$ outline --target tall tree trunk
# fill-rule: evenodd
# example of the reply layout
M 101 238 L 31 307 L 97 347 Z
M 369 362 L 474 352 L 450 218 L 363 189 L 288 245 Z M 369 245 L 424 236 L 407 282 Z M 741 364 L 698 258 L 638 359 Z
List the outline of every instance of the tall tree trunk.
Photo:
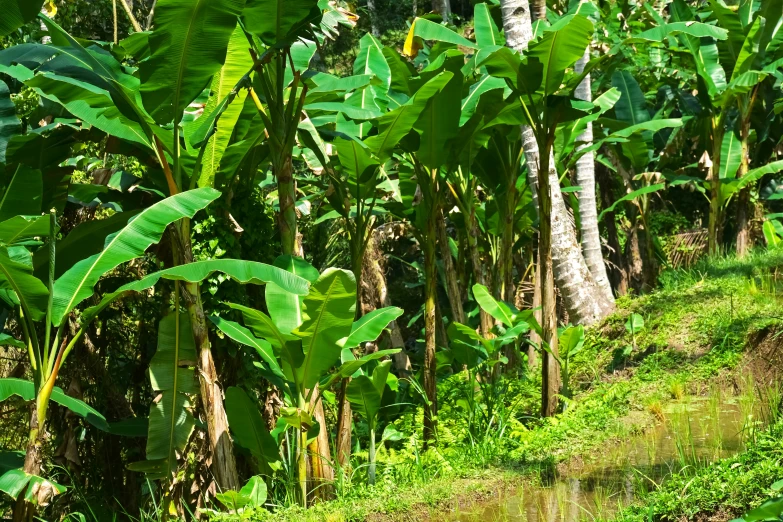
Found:
M 570 317 L 576 324 L 591 325 L 609 315 L 614 309 L 614 303 L 608 300 L 591 275 L 576 239 L 576 234 L 564 202 L 559 184 L 559 178 L 554 165 L 550 162 L 548 179 L 550 186 L 552 214 L 552 223 L 551 254 L 555 279 Z M 523 52 L 532 38 L 532 31 L 529 6 L 525 0 L 502 0 L 501 8 L 507 45 L 516 51 Z M 528 178 L 532 188 L 537 186 L 540 155 L 533 131 L 530 127 L 522 126 L 522 137 L 528 171 Z M 538 196 L 537 190 L 533 190 L 534 203 Z
M 721 151 L 724 134 L 725 116 L 713 116 L 712 123 L 712 152 L 711 165 L 709 165 L 710 195 L 710 209 L 708 225 L 708 251 L 709 255 L 719 255 L 722 243 L 722 229 L 723 221 L 722 208 L 720 198 L 721 189 L 720 168 Z
M 628 290 L 628 284 L 627 273 L 620 243 L 616 219 L 614 211 L 610 211 L 605 214 L 604 222 L 606 227 L 607 233 L 609 251 L 609 258 L 613 266 L 610 272 L 612 285 L 617 295 L 622 296 L 626 294 Z M 609 208 L 614 201 L 612 190 L 611 176 L 606 168 L 603 168 L 599 183 L 602 205 L 605 208 Z
M 462 292 L 460 288 L 449 243 L 445 224 L 445 220 L 440 209 L 437 214 L 437 233 L 446 284 L 447 295 L 452 315 L 451 320 L 464 324 L 465 322 L 465 316 L 462 303 Z
M 448 22 L 451 17 L 451 11 L 450 0 L 432 0 L 432 11 L 440 14 L 443 21 Z
M 586 263 L 596 283 L 608 301 L 614 302 L 614 297 L 607 273 L 602 253 L 597 215 L 595 169 L 595 160 L 593 152 L 588 152 L 579 158 L 576 165 L 576 183 L 581 189 L 579 193 L 579 206 L 582 249 Z M 588 74 L 575 91 L 576 98 L 586 101 L 592 101 L 591 82 Z M 583 144 L 578 149 L 592 145 L 593 139 L 592 123 L 588 122 L 584 132 L 576 139 Z M 589 47 L 583 56 L 575 65 L 576 72 L 581 73 L 590 59 Z
M 514 219 L 518 198 L 518 191 L 516 187 L 517 178 L 514 176 L 506 188 L 505 201 L 505 208 L 503 211 L 502 235 L 500 238 L 500 245 L 498 279 L 499 279 L 497 298 L 511 302 L 514 300 L 513 263 L 514 254 L 513 249 L 515 241 Z
M 40 400 L 31 401 L 30 410 L 29 436 L 26 448 L 24 463 L 22 468 L 25 473 L 40 476 L 42 467 L 43 453 L 42 447 L 45 439 L 46 417 L 46 405 L 42 408 L 39 406 Z M 13 522 L 32 522 L 36 514 L 36 504 L 29 502 L 25 499 L 25 495 L 27 488 L 23 489 L 16 501 L 13 512 Z M 48 406 L 49 395 L 46 395 L 46 402 Z
M 367 7 L 371 29 L 371 34 L 376 37 L 380 37 L 381 35 L 378 25 L 377 10 L 376 12 L 375 0 L 367 0 Z

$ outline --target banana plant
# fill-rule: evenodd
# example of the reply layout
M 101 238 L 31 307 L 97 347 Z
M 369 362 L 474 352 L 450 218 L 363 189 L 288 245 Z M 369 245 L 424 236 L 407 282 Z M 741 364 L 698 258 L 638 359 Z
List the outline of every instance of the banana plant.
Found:
M 708 121 L 711 150 L 704 150 L 709 159 L 709 172 L 707 180 L 710 192 L 709 237 L 709 252 L 716 255 L 721 244 L 725 207 L 732 196 L 742 190 L 740 234 L 739 250 L 747 250 L 747 186 L 758 178 L 737 182 L 749 174 L 748 164 L 750 128 L 750 118 L 758 90 L 767 77 L 775 73 L 783 64 L 781 60 L 780 12 L 776 4 L 747 4 L 740 10 L 731 10 L 722 0 L 712 0 L 710 4 L 709 16 L 725 34 L 700 39 L 692 35 L 682 34 L 669 41 L 677 43 L 691 54 L 698 81 L 698 99 Z M 693 23 L 698 17 L 697 13 L 681 0 L 672 3 L 671 24 Z M 740 113 L 735 125 L 729 125 L 734 109 Z M 783 163 L 775 162 L 770 170 L 775 173 L 783 168 Z M 656 21 L 666 25 L 660 15 L 649 9 Z M 756 176 L 764 175 L 757 171 Z
M 319 426 L 312 416 L 323 391 L 336 380 L 350 376 L 369 360 L 394 353 L 399 350 L 382 351 L 338 366 L 341 352 L 377 338 L 390 321 L 401 315 L 402 310 L 391 308 L 382 309 L 355 322 L 356 284 L 352 272 L 331 268 L 320 274 L 310 265 L 300 258 L 283 256 L 276 261 L 276 265 L 298 274 L 311 282 L 309 294 L 300 297 L 275 285 L 268 285 L 266 293 L 266 301 L 270 314 L 236 304 L 229 305 L 242 315 L 244 325 L 216 316 L 210 318 L 222 333 L 236 342 L 252 348 L 261 360 L 255 363 L 267 380 L 285 392 L 286 407 L 281 408 L 281 415 L 288 428 L 295 430 L 298 449 L 297 455 L 300 502 L 306 506 L 307 492 L 307 443 L 326 426 Z
M 370 371 L 357 370 L 347 387 L 346 392 L 347 399 L 351 403 L 353 410 L 363 417 L 369 427 L 368 483 L 373 486 L 376 476 L 376 432 L 382 408 L 384 407 L 384 398 L 397 391 L 397 378 L 394 374 L 390 373 L 392 361 L 388 360 L 379 363 Z M 348 361 L 355 360 L 349 349 L 344 359 Z M 390 405 L 387 399 L 386 406 Z
M 477 283 L 472 289 L 474 297 L 481 308 L 496 321 L 490 336 L 481 335 L 467 325 L 452 323 L 449 328 L 450 342 L 449 349 L 451 358 L 462 366 L 468 374 L 468 386 L 465 398 L 468 405 L 468 430 L 475 436 L 482 430 L 490 429 L 497 409 L 496 392 L 499 382 L 497 369 L 499 365 L 508 363 L 508 359 L 504 352 L 508 346 L 515 352 L 519 352 L 523 337 L 533 329 L 540 334 L 540 327 L 534 317 L 532 310 L 520 311 L 511 304 L 494 298 L 487 287 Z M 481 390 L 481 397 L 476 396 L 476 385 Z M 484 399 L 483 407 L 479 407 L 479 397 Z M 480 418 L 475 414 L 480 413 Z

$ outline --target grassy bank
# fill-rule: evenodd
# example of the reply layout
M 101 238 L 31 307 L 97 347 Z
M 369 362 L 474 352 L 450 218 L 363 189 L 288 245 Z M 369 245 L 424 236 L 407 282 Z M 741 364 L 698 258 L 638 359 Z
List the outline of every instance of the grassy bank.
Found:
M 275 513 L 264 511 L 234 515 L 216 515 L 213 520 L 336 521 L 421 520 L 432 509 L 482 500 L 531 473 L 551 471 L 552 467 L 585 460 L 609 442 L 637 433 L 658 422 L 666 403 L 687 394 L 702 394 L 715 382 L 731 383 L 735 370 L 748 365 L 757 341 L 769 338 L 779 323 L 774 275 L 783 262 L 783 253 L 759 253 L 743 261 L 727 258 L 703 262 L 689 270 L 669 271 L 661 275 L 661 288 L 650 295 L 619 300 L 617 313 L 586 333 L 585 348 L 571 360 L 570 382 L 574 394 L 563 413 L 552 419 L 537 419 L 540 383 L 536 372 L 505 379 L 493 392 L 494 421 L 479 435 L 465 428 L 476 411 L 465 404 L 466 376 L 456 374 L 439 382 L 440 410 L 440 444 L 437 450 L 420 453 L 421 434 L 412 428 L 419 425 L 420 410 L 407 413 L 386 431 L 395 435 L 379 449 L 379 479 L 374 487 L 365 486 L 364 452 L 355 452 L 352 473 L 343 474 L 337 486 L 337 499 L 304 511 L 295 507 L 278 507 Z M 661 495 L 660 504 L 674 513 L 677 509 L 676 483 L 673 479 L 669 498 L 660 490 L 649 495 Z M 760 499 L 767 484 L 759 483 L 759 491 L 737 499 L 738 507 Z M 632 313 L 644 319 L 644 327 L 631 334 L 625 325 Z M 623 511 L 623 518 L 647 517 L 643 507 Z M 680 511 L 689 515 L 709 508 L 709 501 L 693 500 L 694 511 Z M 759 434 L 758 447 L 775 438 L 775 426 L 769 435 Z M 770 467 L 761 475 L 748 475 L 748 480 L 761 480 L 773 475 Z M 752 449 L 747 450 L 748 467 L 753 467 Z M 704 485 L 721 478 L 704 476 Z M 730 472 L 744 465 L 731 467 L 736 461 L 727 464 Z

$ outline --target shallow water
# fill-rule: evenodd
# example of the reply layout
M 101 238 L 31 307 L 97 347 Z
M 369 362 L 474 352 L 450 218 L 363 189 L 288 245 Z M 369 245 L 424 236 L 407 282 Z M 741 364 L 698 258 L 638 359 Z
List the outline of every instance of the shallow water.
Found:
M 606 518 L 633 501 L 637 494 L 653 489 L 670 475 L 688 466 L 699 467 L 741 451 L 753 420 L 753 401 L 716 392 L 707 397 L 689 397 L 671 404 L 664 412 L 665 420 L 642 435 L 632 436 L 623 442 L 611 442 L 593 452 L 592 460 L 579 469 L 541 479 L 539 484 L 526 483 L 504 497 L 457 512 L 442 513 L 434 519 L 440 522 L 571 522 L 592 521 L 596 518 Z

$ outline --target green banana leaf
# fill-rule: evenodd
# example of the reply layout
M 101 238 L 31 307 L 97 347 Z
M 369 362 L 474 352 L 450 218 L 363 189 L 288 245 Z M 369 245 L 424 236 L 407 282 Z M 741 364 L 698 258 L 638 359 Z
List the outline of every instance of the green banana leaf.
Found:
M 155 286 L 160 279 L 184 281 L 192 283 L 200 282 L 216 272 L 220 272 L 229 277 L 243 284 L 273 284 L 284 292 L 290 293 L 296 296 L 306 294 L 308 290 L 308 281 L 291 273 L 273 266 L 261 263 L 249 261 L 228 259 L 214 259 L 191 263 L 174 267 L 150 274 L 141 279 L 122 286 L 114 292 L 104 295 L 99 304 L 86 309 L 83 315 L 83 320 L 88 321 L 92 319 L 116 299 L 130 292 L 140 292 Z
M 269 46 L 284 46 L 292 44 L 312 23 L 318 24 L 322 14 L 318 6 L 317 0 L 248 0 L 242 14 L 243 21 L 248 31 L 260 38 L 263 43 Z
M 177 455 L 183 451 L 195 424 L 195 420 L 190 410 L 192 406 L 189 396 L 198 392 L 198 386 L 193 368 L 196 364 L 197 353 L 188 316 L 175 312 L 164 317 L 159 324 L 157 350 L 151 361 L 149 370 L 151 385 L 158 395 L 150 410 L 146 454 L 146 460 L 130 464 L 129 469 L 146 473 L 152 478 L 169 478 L 177 466 Z
M 46 286 L 32 274 L 32 266 L 20 262 L 12 256 L 7 248 L 0 246 L 0 289 L 13 291 L 17 300 L 25 315 L 35 321 L 42 319 L 46 314 L 49 292 Z
M 10 97 L 10 92 L 6 84 L 0 79 L 0 166 L 6 162 L 6 151 L 8 143 L 11 137 L 21 132 L 21 124 L 16 115 L 15 105 Z
M 0 0 L 0 12 L 2 15 L 0 18 L 0 37 L 5 36 L 11 33 L 28 22 L 32 21 L 41 10 L 43 4 L 43 0 Z
M 259 411 L 259 404 L 252 400 L 243 389 L 236 387 L 229 387 L 225 393 L 225 406 L 230 428 L 236 444 L 249 451 L 261 466 L 263 470 L 279 468 L 281 459 L 277 442 L 267 429 L 266 423 Z
M 321 376 L 339 360 L 341 348 L 339 341 L 350 334 L 355 313 L 356 299 L 356 282 L 352 273 L 341 269 L 329 268 L 312 284 L 309 294 L 302 300 L 302 324 L 292 332 L 301 339 L 304 361 L 297 371 L 305 388 L 310 389 L 319 381 Z
M 54 387 L 51 396 L 51 400 L 66 408 L 89 423 L 102 431 L 109 432 L 110 428 L 104 416 L 81 400 L 68 396 L 60 387 Z M 18 396 L 25 401 L 30 401 L 35 399 L 35 387 L 33 382 L 15 378 L 4 378 L 0 380 L 0 403 L 12 396 Z
M 52 320 L 54 325 L 60 325 L 70 311 L 93 293 L 93 288 L 103 274 L 123 263 L 143 255 L 147 248 L 159 241 L 168 225 L 185 217 L 193 217 L 197 211 L 202 209 L 220 196 L 220 192 L 210 188 L 201 188 L 177 194 L 152 205 L 143 211 L 125 227 L 119 231 L 107 237 L 103 251 L 79 262 L 74 265 L 55 281 L 53 292 L 53 305 Z
M 396 307 L 387 307 L 374 310 L 363 316 L 357 321 L 353 323 L 351 330 L 350 335 L 339 341 L 342 348 L 352 348 L 360 346 L 364 342 L 368 342 L 375 341 L 389 324 L 401 316 L 405 312 L 401 309 Z
M 185 109 L 204 89 L 208 83 L 224 64 L 229 40 L 236 26 L 237 17 L 241 14 L 245 4 L 244 0 L 161 0 L 155 7 L 153 32 L 149 37 L 151 56 L 140 64 L 141 95 L 144 105 L 157 123 L 162 125 L 179 122 Z

